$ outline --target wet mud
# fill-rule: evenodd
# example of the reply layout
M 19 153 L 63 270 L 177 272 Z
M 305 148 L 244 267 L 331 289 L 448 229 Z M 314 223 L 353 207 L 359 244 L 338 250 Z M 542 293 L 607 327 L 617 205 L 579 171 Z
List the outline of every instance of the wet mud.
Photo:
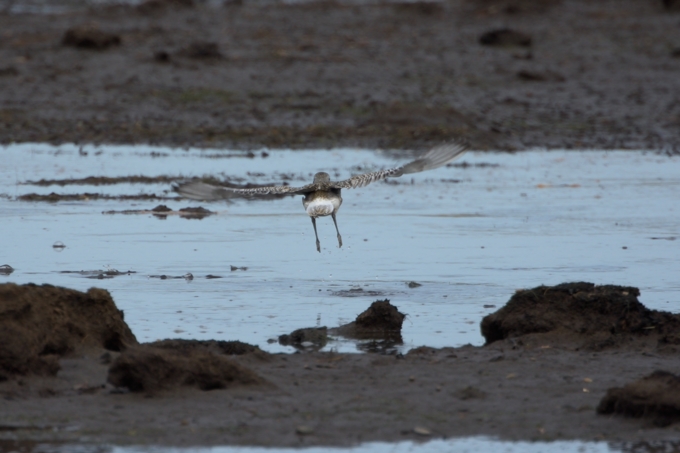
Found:
M 294 331 L 288 340 L 299 346 L 297 354 L 269 354 L 252 345 L 234 341 L 206 341 L 174 339 L 138 344 L 107 292 L 93 288 L 86 293 L 48 286 L 0 284 L 0 353 L 2 369 L 0 423 L 13 429 L 0 431 L 0 440 L 78 441 L 84 437 L 96 443 L 153 443 L 165 445 L 347 445 L 373 440 L 394 441 L 419 438 L 486 435 L 507 439 L 540 440 L 569 439 L 623 441 L 663 441 L 677 438 L 679 415 L 677 400 L 679 377 L 665 370 L 648 374 L 650 369 L 675 370 L 680 363 L 674 344 L 678 315 L 645 309 L 637 299 L 637 287 L 601 286 L 579 282 L 519 291 L 501 308 L 482 322 L 489 343 L 481 347 L 436 348 L 418 347 L 404 355 L 391 353 L 357 354 L 323 353 L 305 345 L 328 341 L 331 332 L 352 331 L 359 337 L 386 338 L 398 333 L 405 318 L 388 300 L 376 301 L 352 323 L 336 329 L 316 328 Z M 594 338 L 599 346 L 605 332 L 606 347 L 591 348 Z
M 526 0 L 455 0 L 447 2 L 314 2 L 292 3 L 151 1 L 136 5 L 94 6 L 83 1 L 64 14 L 12 14 L 12 1 L 0 18 L 3 39 L 0 56 L 0 143 L 21 142 L 134 143 L 255 149 L 263 147 L 310 148 L 348 146 L 379 148 L 418 148 L 465 136 L 475 149 L 577 148 L 678 150 L 679 106 L 671 94 L 680 90 L 678 50 L 680 31 L 676 2 L 623 0 L 612 4 L 578 0 L 546 1 Z M 305 23 L 305 27 L 290 27 L 290 23 Z

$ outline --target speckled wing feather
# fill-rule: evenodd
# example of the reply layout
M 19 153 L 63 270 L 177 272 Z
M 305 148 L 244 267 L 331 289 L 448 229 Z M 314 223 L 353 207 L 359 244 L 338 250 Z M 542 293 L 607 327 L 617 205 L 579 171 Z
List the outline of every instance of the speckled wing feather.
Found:
M 309 185 L 301 187 L 279 186 L 269 186 L 263 187 L 242 189 L 217 186 L 201 182 L 189 182 L 173 186 L 173 189 L 182 196 L 191 199 L 206 201 L 228 199 L 238 197 L 245 197 L 261 195 L 294 194 L 303 194 L 308 192 L 314 190 L 314 185 Z
M 390 177 L 398 177 L 407 174 L 420 172 L 437 168 L 446 164 L 459 157 L 467 151 L 467 145 L 461 142 L 452 142 L 435 147 L 418 159 L 399 167 L 355 176 L 343 181 L 333 183 L 334 187 L 347 189 L 363 187 L 373 182 Z

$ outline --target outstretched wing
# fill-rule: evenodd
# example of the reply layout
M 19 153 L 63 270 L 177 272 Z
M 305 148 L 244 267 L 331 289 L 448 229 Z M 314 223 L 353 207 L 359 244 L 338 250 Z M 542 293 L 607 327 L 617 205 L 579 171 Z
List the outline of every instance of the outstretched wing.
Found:
M 313 185 L 309 185 L 301 187 L 279 186 L 269 186 L 253 188 L 232 188 L 213 185 L 197 181 L 192 182 L 182 183 L 173 186 L 173 190 L 182 196 L 191 199 L 206 201 L 227 199 L 239 197 L 248 197 L 268 195 L 288 195 L 303 194 L 313 190 Z
M 415 160 L 400 167 L 354 176 L 346 180 L 332 183 L 334 187 L 347 189 L 363 187 L 373 182 L 390 177 L 397 177 L 407 174 L 420 172 L 440 167 L 459 157 L 466 152 L 468 148 L 467 144 L 460 142 L 453 142 L 434 147 L 420 158 Z

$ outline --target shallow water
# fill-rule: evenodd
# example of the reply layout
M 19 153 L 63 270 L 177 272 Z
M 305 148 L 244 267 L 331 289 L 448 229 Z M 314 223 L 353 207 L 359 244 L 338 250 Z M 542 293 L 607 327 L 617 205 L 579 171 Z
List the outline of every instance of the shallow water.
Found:
M 271 352 L 293 350 L 267 341 L 301 327 L 334 326 L 351 321 L 375 299 L 388 298 L 405 314 L 403 350 L 422 345 L 437 347 L 484 343 L 478 328 L 481 317 L 503 306 L 516 289 L 574 281 L 639 286 L 643 303 L 652 308 L 677 311 L 677 293 L 680 288 L 680 210 L 676 204 L 680 186 L 680 158 L 639 152 L 537 151 L 514 154 L 468 152 L 460 161 L 469 167 L 447 167 L 416 175 L 343 192 L 344 202 L 337 219 L 345 246 L 338 250 L 332 221 L 325 217 L 318 222 L 322 253 L 315 252 L 313 229 L 298 197 L 271 201 L 239 200 L 232 204 L 179 201 L 85 201 L 52 203 L 15 201 L 16 196 L 33 192 L 129 194 L 153 193 L 170 197 L 169 184 L 74 185 L 41 187 L 22 183 L 33 180 L 100 176 L 161 175 L 246 177 L 246 182 L 280 183 L 283 175 L 292 175 L 291 185 L 304 185 L 318 169 L 342 179 L 359 172 L 400 164 L 393 154 L 349 149 L 326 151 L 268 151 L 269 158 L 214 158 L 223 151 L 120 146 L 84 147 L 82 156 L 76 146 L 27 145 L 0 148 L 3 158 L 0 180 L 0 262 L 16 269 L 11 275 L 0 275 L 0 282 L 51 284 L 82 290 L 95 286 L 108 289 L 140 342 L 172 337 L 246 341 Z M 220 213 L 199 221 L 170 216 L 164 221 L 151 215 L 103 215 L 108 210 L 149 209 L 162 203 L 174 209 L 199 205 Z M 136 272 L 101 281 L 65 271 L 91 271 L 110 269 Z M 353 342 L 332 342 L 326 347 L 348 352 L 358 350 Z M 179 276 L 192 273 L 194 280 L 152 278 L 159 275 Z M 371 293 L 344 298 L 353 287 Z M 246 266 L 247 270 L 232 271 L 230 266 Z M 409 289 L 408 281 L 423 284 Z M 60 240 L 66 248 L 52 248 Z M 210 273 L 224 278 L 205 279 Z

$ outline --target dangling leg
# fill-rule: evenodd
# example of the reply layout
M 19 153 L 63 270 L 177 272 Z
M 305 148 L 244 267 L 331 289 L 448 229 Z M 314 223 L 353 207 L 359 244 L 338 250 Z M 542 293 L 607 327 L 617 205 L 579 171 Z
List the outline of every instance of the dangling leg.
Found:
M 335 212 L 334 214 L 333 212 L 331 215 L 334 222 L 337 234 L 338 244 L 339 242 L 339 248 L 343 247 L 342 246 L 342 239 L 338 229 Z
M 315 217 L 311 217 L 311 220 L 313 224 L 315 233 L 316 241 L 316 247 L 318 252 L 320 252 L 320 242 L 318 238 L 317 230 L 316 225 L 316 219 Z

